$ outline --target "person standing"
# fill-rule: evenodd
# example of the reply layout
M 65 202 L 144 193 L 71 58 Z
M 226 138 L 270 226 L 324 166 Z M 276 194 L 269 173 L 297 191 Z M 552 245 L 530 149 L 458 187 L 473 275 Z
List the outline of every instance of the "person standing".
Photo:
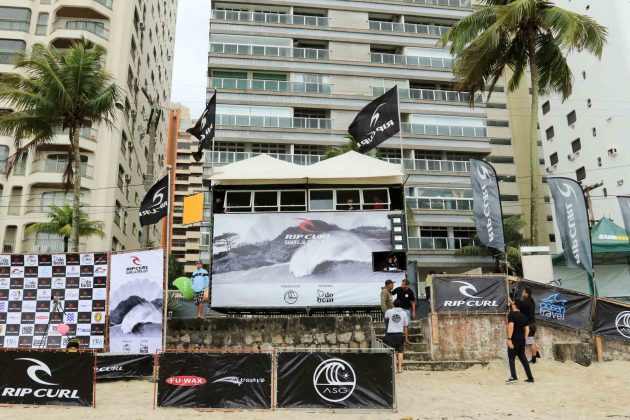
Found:
M 204 269 L 201 261 L 197 261 L 196 265 L 196 269 L 191 278 L 191 282 L 194 293 L 193 301 L 196 306 L 197 304 L 197 318 L 202 318 L 203 308 L 203 302 L 204 294 L 206 289 L 209 285 L 209 279 L 208 272 Z
M 396 299 L 400 301 L 401 307 L 406 313 L 409 320 L 415 319 L 416 307 L 416 302 L 415 295 L 413 291 L 409 286 L 409 282 L 407 278 L 403 279 L 400 287 L 393 289 L 392 294 Z
M 508 357 L 511 377 L 506 381 L 507 385 L 518 381 L 515 366 L 515 359 L 518 357 L 525 371 L 527 378 L 526 382 L 533 383 L 534 379 L 525 353 L 525 348 L 526 338 L 529 332 L 528 319 L 520 310 L 522 305 L 522 301 L 510 301 L 511 311 L 508 316 L 507 333 Z
M 391 292 L 394 287 L 394 283 L 391 279 L 385 280 L 385 286 L 381 289 L 380 300 L 380 304 L 383 315 L 386 311 L 393 308 L 393 301 Z M 388 325 L 388 320 L 384 319 L 385 325 L 386 330 Z
M 384 316 L 387 321 L 389 321 L 384 339 L 385 344 L 395 349 L 396 357 L 397 373 L 403 373 L 404 344 L 408 342 L 408 331 L 409 319 L 406 312 L 401 307 L 401 301 L 397 299 L 393 303 L 393 308 L 386 311 Z
M 531 289 L 526 286 L 521 289 L 520 299 L 521 297 L 521 312 L 528 318 L 529 328 L 529 333 L 526 339 L 526 346 L 530 347 L 532 357 L 529 363 L 535 364 L 537 358 L 540 358 L 540 356 L 535 339 L 537 329 L 536 327 L 535 306 L 536 308 L 535 302 L 531 296 Z

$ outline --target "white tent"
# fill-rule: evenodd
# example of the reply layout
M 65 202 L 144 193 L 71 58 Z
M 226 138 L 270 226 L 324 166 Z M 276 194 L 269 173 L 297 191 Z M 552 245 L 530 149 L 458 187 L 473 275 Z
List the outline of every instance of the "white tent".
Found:
M 399 165 L 391 164 L 387 162 L 351 151 L 346 153 L 317 163 L 309 166 L 298 165 L 280 160 L 267 155 L 259 155 L 255 157 L 221 167 L 216 167 L 211 178 L 213 185 L 251 185 L 274 184 L 334 184 L 391 185 L 402 184 L 404 175 Z

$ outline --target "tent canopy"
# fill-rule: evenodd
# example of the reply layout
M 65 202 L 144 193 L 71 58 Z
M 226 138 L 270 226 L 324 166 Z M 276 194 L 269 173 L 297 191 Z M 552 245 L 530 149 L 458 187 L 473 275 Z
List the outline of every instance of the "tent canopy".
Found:
M 340 155 L 309 166 L 294 164 L 277 159 L 267 155 L 261 155 L 221 167 L 216 168 L 211 178 L 213 185 L 236 185 L 313 184 L 322 184 L 337 185 L 341 184 L 390 185 L 402 184 L 404 175 L 399 165 L 393 164 L 352 151 Z
M 627 264 L 630 260 L 630 243 L 629 238 L 624 228 L 617 225 L 609 218 L 603 218 L 595 224 L 591 231 L 591 235 L 594 264 L 611 264 L 622 263 Z M 553 256 L 553 263 L 560 265 L 564 264 L 564 252 Z

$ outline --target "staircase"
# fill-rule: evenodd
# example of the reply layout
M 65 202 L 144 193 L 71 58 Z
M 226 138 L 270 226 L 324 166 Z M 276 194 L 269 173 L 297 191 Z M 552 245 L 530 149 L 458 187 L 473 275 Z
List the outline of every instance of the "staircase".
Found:
M 458 360 L 432 360 L 430 349 L 430 332 L 428 322 L 428 318 L 410 321 L 408 337 L 411 344 L 405 345 L 404 361 L 403 370 L 441 371 L 464 370 L 472 366 L 477 365 L 485 366 L 489 362 L 485 362 L 474 360 L 470 361 Z M 372 329 L 374 336 L 382 341 L 385 333 L 385 327 L 384 322 L 372 322 Z

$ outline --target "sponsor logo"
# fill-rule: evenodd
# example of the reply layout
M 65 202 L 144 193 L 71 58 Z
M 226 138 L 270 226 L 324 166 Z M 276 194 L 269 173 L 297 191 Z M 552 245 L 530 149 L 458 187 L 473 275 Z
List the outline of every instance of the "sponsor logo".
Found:
M 334 301 L 334 294 L 331 292 L 327 292 L 320 289 L 317 289 L 317 302 L 320 303 L 333 303 Z
M 317 233 L 319 232 L 316 228 L 313 220 L 309 219 L 299 218 L 300 222 L 297 226 L 298 229 L 305 233 L 289 234 L 285 235 L 285 245 L 301 245 L 314 240 L 324 240 L 329 238 L 331 234 L 325 233 Z
M 395 314 L 392 316 L 392 320 L 395 322 L 400 322 L 402 318 L 401 317 L 399 314 Z
M 0 312 L 6 312 L 7 310 L 7 302 L 5 301 L 0 301 Z
M 212 383 L 231 383 L 240 386 L 244 383 L 264 383 L 266 379 L 262 378 L 247 378 L 235 376 L 227 376 L 229 377 L 224 377 L 213 381 Z
M 139 347 L 139 353 L 149 354 L 148 353 L 148 345 L 144 344 L 140 344 Z
M 139 274 L 148 272 L 148 267 L 147 265 L 143 265 L 139 257 L 137 256 L 130 256 L 131 261 L 132 265 L 127 267 L 126 269 L 126 273 L 127 275 L 132 274 Z
M 34 331 L 34 327 L 30 325 L 22 325 L 21 328 L 20 335 L 24 336 L 28 336 L 33 335 Z
M 618 314 L 615 320 L 615 324 L 618 332 L 625 338 L 630 338 L 630 311 L 623 311 Z
M 313 376 L 313 385 L 318 395 L 325 400 L 331 402 L 340 402 L 348 398 L 354 391 L 356 384 L 356 376 L 354 371 L 348 363 L 338 358 L 323 361 L 316 369 Z
M 0 288 L 8 288 L 10 284 L 10 280 L 6 278 L 0 278 Z
M 566 309 L 565 305 L 569 301 L 559 298 L 560 293 L 555 293 L 546 297 L 540 301 L 539 306 L 539 315 L 546 318 L 561 320 L 565 320 Z
M 576 264 L 581 266 L 580 247 L 577 238 L 577 231 L 576 220 L 573 206 L 577 203 L 578 198 L 573 186 L 563 181 L 558 188 L 561 195 L 568 199 L 573 195 L 573 202 L 566 202 L 565 207 L 568 229 L 569 227 L 569 234 L 571 253 Z
M 88 265 L 94 264 L 93 263 L 93 256 L 90 254 L 83 254 L 81 257 L 81 264 Z
M 24 397 L 28 395 L 31 395 L 37 398 L 75 399 L 79 398 L 78 389 L 48 388 L 27 388 L 29 387 L 19 388 L 5 387 L 2 391 L 2 396 Z M 21 360 L 31 362 L 31 366 L 27 368 L 26 372 L 30 379 L 38 385 L 53 386 L 60 385 L 43 379 L 43 373 L 52 379 L 52 373 L 50 369 L 46 364 L 39 360 L 31 358 L 17 358 L 16 361 Z
M 468 299 L 475 299 L 473 300 L 444 300 L 444 307 L 459 307 L 463 306 L 474 307 L 498 307 L 497 301 L 492 300 L 482 300 L 482 296 L 475 296 L 478 292 L 475 286 L 470 283 L 463 281 L 453 281 L 453 283 L 458 283 L 463 285 L 459 287 L 459 293 Z
M 302 222 L 298 224 L 298 228 L 303 231 L 308 233 L 312 233 L 316 232 L 314 224 L 312 220 L 310 219 L 299 218 L 298 220 L 301 220 Z
M 379 124 L 379 120 L 380 116 L 379 109 L 383 106 L 387 104 L 385 102 L 378 105 L 373 114 L 370 120 L 370 131 L 363 140 L 359 141 L 359 144 L 365 146 L 371 144 L 377 132 L 383 132 L 389 128 L 394 126 L 394 121 L 390 120 L 382 124 Z
M 298 299 L 298 294 L 296 291 L 292 290 L 287 290 L 284 294 L 284 299 L 286 303 L 290 304 L 294 304 Z
M 28 255 L 26 258 L 26 264 L 31 265 L 37 265 L 38 263 L 38 261 L 37 256 L 33 255 Z
M 156 190 L 153 196 L 152 200 L 152 204 L 145 210 L 141 210 L 139 213 L 139 217 L 146 216 L 158 213 L 168 205 L 164 191 L 167 187 L 163 187 L 157 190 Z
M 38 372 L 45 372 L 48 376 L 52 378 L 52 374 L 50 368 L 44 363 L 36 359 L 28 358 L 19 358 L 15 360 L 22 360 L 29 361 L 34 364 L 27 369 L 27 374 L 31 380 L 37 383 L 44 385 L 49 385 L 53 386 L 58 384 L 47 382 L 43 380 L 38 377 Z
M 196 376 L 174 376 L 166 379 L 166 383 L 170 385 L 190 387 L 204 385 L 208 381 L 204 378 Z
M 103 321 L 103 313 L 99 312 L 95 312 L 93 316 L 94 322 L 98 322 L 99 323 Z
M 102 337 L 90 337 L 90 342 L 89 347 L 92 348 L 103 348 L 104 346 L 104 342 Z
M 129 344 L 127 343 L 126 342 L 123 346 L 123 352 L 128 353 L 132 352 L 131 351 L 131 348 Z
M 52 264 L 56 266 L 62 266 L 66 264 L 66 260 L 65 255 L 53 255 L 52 258 Z
M 10 266 L 11 262 L 10 261 L 10 257 L 6 255 L 1 255 L 0 258 L 0 266 Z
M 27 289 L 36 289 L 37 287 L 37 281 L 33 279 L 26 279 L 24 282 L 24 288 Z
M 482 192 L 483 210 L 484 217 L 486 218 L 486 227 L 488 235 L 488 241 L 493 242 L 495 237 L 494 232 L 494 227 L 492 222 L 490 205 L 489 200 L 489 195 L 488 186 L 491 184 L 484 182 L 480 182 Z M 477 175 L 481 181 L 492 180 L 492 176 L 486 166 L 480 165 L 477 169 Z
M 107 269 L 105 268 L 107 267 L 97 266 L 94 271 L 95 276 L 100 275 L 98 274 L 102 275 L 106 274 Z
M 24 269 L 20 267 L 16 267 L 12 269 L 10 273 L 11 277 L 19 277 L 23 276 L 24 272 Z
M 120 372 L 124 371 L 123 367 L 121 366 L 101 366 L 103 367 L 99 367 L 95 370 L 98 372 Z

